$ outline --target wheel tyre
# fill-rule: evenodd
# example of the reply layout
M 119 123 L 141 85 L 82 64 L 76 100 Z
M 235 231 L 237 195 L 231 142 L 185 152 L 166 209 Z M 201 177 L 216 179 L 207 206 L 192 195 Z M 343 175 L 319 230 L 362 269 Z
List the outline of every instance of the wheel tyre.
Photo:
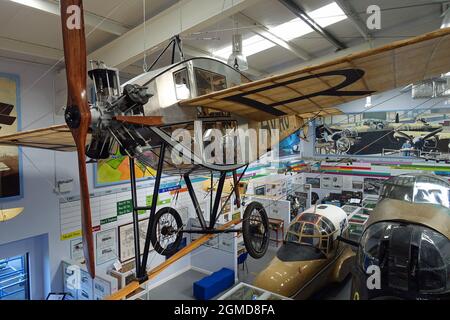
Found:
M 245 247 L 249 255 L 255 259 L 259 259 L 263 257 L 267 251 L 269 243 L 269 222 L 267 214 L 264 208 L 261 203 L 255 202 L 251 202 L 245 210 L 243 218 L 243 235 Z M 250 217 L 254 210 L 258 211 L 263 225 L 265 230 L 262 241 L 263 241 L 262 245 L 260 249 L 254 248 L 251 241 L 252 237 L 252 226 L 250 222 Z
M 176 253 L 181 242 L 183 237 L 182 231 L 178 232 L 175 241 L 168 246 L 168 248 L 163 248 L 158 240 L 157 236 L 159 232 L 157 228 L 159 221 L 163 215 L 168 214 L 172 215 L 174 218 L 177 226 L 177 230 L 179 230 L 183 227 L 183 223 L 181 217 L 177 211 L 172 208 L 167 207 L 161 209 L 156 213 L 154 222 L 151 231 L 151 241 L 152 245 L 156 252 L 162 255 L 166 256 L 170 256 Z

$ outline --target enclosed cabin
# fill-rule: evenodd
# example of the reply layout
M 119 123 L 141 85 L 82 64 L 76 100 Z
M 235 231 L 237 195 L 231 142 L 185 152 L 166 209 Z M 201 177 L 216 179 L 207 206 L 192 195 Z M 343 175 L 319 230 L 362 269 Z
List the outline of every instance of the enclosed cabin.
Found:
M 207 170 L 226 171 L 234 170 L 245 165 L 247 163 L 238 159 L 239 149 L 239 143 L 231 133 L 236 132 L 240 123 L 240 119 L 231 114 L 201 107 L 197 108 L 180 106 L 178 102 L 236 86 L 249 81 L 246 77 L 235 69 L 220 61 L 208 58 L 194 58 L 160 69 L 145 73 L 124 84 L 123 88 L 130 84 L 146 87 L 147 93 L 151 96 L 148 102 L 143 107 L 143 116 L 161 116 L 163 125 L 150 129 L 144 129 L 139 132 L 140 137 L 147 141 L 148 145 L 141 147 L 136 155 L 140 161 L 154 168 L 159 154 L 158 146 L 164 140 L 170 149 L 166 158 L 164 171 L 180 173 L 190 171 L 193 167 L 206 168 Z M 221 150 L 210 153 L 203 152 L 212 142 L 218 140 L 217 136 L 224 140 L 215 146 L 222 145 Z M 231 143 L 234 152 L 231 158 L 229 147 Z M 202 141 L 200 148 L 196 148 L 197 141 Z M 174 156 L 174 147 L 178 152 L 179 156 Z M 191 164 L 186 163 L 186 157 L 190 158 Z M 208 159 L 204 159 L 206 153 Z
M 147 87 L 148 92 L 153 95 L 145 106 L 144 111 L 146 116 L 162 116 L 164 124 L 173 124 L 196 120 L 195 119 L 230 115 L 208 109 L 199 110 L 189 107 L 180 107 L 177 102 L 197 97 L 236 86 L 250 81 L 245 76 L 235 69 L 221 61 L 209 58 L 195 58 L 177 63 L 167 67 L 145 73 L 135 78 L 124 84 L 136 84 Z
M 341 272 L 346 275 L 343 265 L 350 256 L 344 253 L 345 249 L 350 250 L 339 243 L 338 236 L 345 234 L 348 225 L 346 213 L 340 208 L 330 205 L 318 205 L 310 208 L 296 217 L 289 227 L 283 244 L 277 252 L 276 256 L 267 267 L 255 277 L 254 286 L 289 297 L 306 298 L 323 285 L 336 279 L 340 278 Z
M 279 251 L 277 255 L 281 261 L 308 261 L 320 259 L 325 259 L 336 252 L 338 245 L 337 237 L 342 235 L 348 225 L 347 214 L 341 209 L 331 205 L 319 205 L 313 207 L 298 215 L 291 224 L 287 232 L 284 245 Z
M 380 266 L 383 291 L 382 294 L 393 296 L 406 296 L 412 299 L 429 296 L 444 297 L 450 297 L 450 279 L 449 275 L 450 265 L 450 183 L 436 175 L 420 174 L 407 174 L 394 177 L 386 181 L 382 188 L 379 202 L 371 214 L 362 237 L 357 259 L 358 268 L 362 275 L 370 265 Z

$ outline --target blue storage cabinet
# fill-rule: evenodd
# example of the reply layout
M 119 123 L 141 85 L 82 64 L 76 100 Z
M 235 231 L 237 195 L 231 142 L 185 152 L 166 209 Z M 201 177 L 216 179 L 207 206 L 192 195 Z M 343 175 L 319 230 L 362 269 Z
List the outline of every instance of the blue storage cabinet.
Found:
M 226 268 L 224 268 L 194 283 L 193 288 L 194 297 L 198 300 L 208 300 L 218 295 L 224 291 L 230 288 L 234 285 L 235 278 L 235 274 L 233 270 Z

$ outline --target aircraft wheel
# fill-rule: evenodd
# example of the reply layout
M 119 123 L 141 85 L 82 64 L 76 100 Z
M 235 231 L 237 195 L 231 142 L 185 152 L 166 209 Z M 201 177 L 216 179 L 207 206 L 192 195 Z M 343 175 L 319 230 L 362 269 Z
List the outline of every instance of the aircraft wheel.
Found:
M 258 259 L 262 258 L 267 251 L 269 243 L 269 222 L 267 214 L 261 203 L 253 202 L 246 207 L 243 218 L 243 223 L 242 221 L 244 243 L 247 251 L 251 257 Z
M 180 214 L 173 208 L 166 207 L 159 210 L 156 214 L 151 233 L 151 242 L 156 252 L 165 256 L 170 256 L 177 252 L 183 236 L 182 228 L 183 226 L 182 220 Z

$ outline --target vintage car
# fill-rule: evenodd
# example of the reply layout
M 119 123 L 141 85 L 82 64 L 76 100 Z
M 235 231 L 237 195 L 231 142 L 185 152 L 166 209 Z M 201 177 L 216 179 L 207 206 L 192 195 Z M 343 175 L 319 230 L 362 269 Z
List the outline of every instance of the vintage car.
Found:
M 276 256 L 265 270 L 258 274 L 254 282 L 255 286 L 284 296 L 296 299 L 306 299 L 328 284 L 342 282 L 349 274 L 354 261 L 355 254 L 349 246 L 337 240 L 341 236 L 345 236 L 348 225 L 347 215 L 342 209 L 332 205 L 318 205 L 310 208 L 297 216 L 290 225 L 283 245 L 278 251 Z

